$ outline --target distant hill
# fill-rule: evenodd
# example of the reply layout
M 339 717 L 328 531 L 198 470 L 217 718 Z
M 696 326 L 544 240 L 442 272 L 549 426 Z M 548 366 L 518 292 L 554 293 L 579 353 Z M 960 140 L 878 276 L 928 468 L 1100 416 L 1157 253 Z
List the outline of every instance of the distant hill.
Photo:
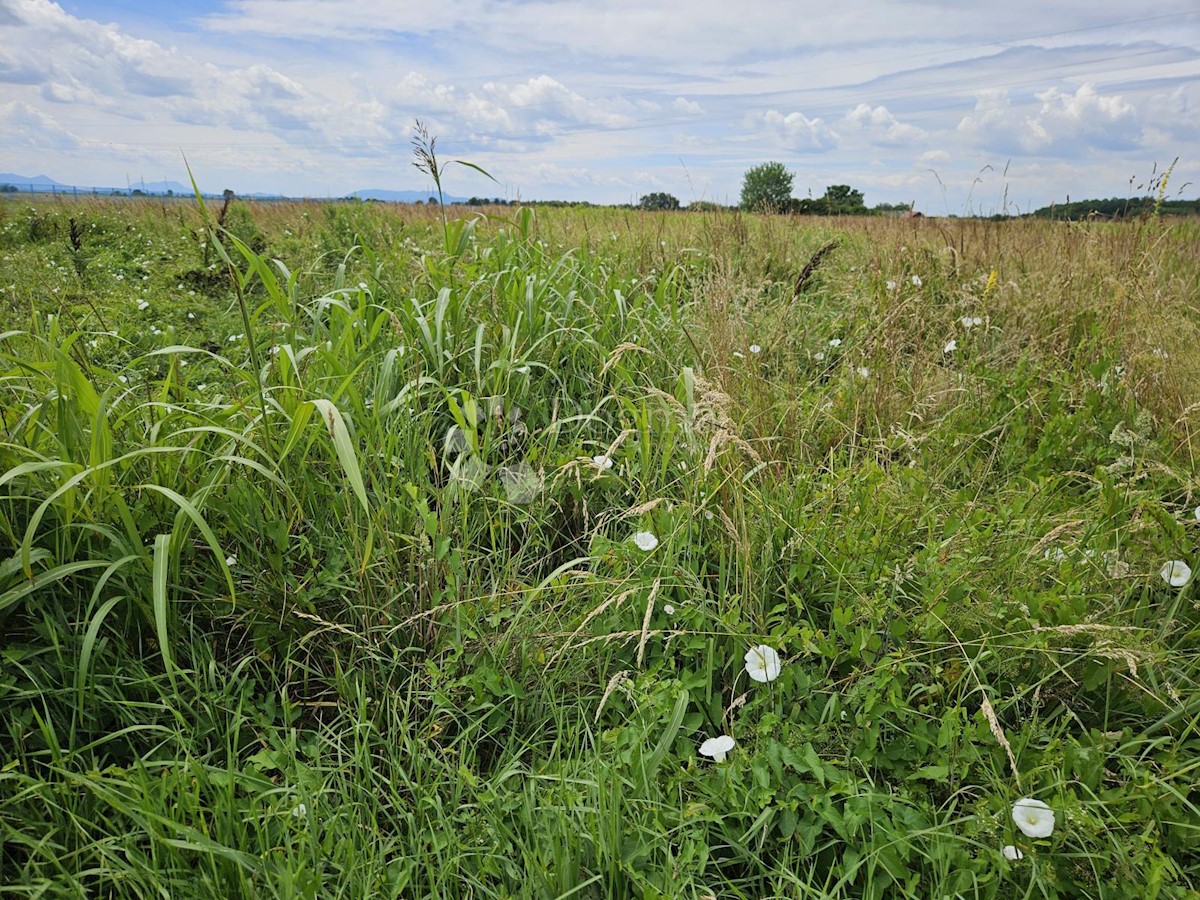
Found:
M 115 193 L 126 194 L 137 191 L 150 195 L 173 194 L 177 196 L 189 196 L 193 194 L 192 186 L 176 181 L 138 181 L 125 186 L 101 186 L 64 184 L 44 175 L 31 176 L 13 173 L 0 172 L 0 188 L 11 194 L 14 188 L 17 193 L 96 193 L 107 195 Z M 409 190 L 361 189 L 345 196 L 368 200 L 402 203 L 427 202 L 430 197 L 436 196 L 436 192 Z M 255 192 L 237 195 L 247 199 L 278 199 L 283 196 L 275 193 Z M 446 195 L 444 199 L 447 204 L 466 203 L 468 198 Z M 204 191 L 204 197 L 221 195 Z
M 380 189 L 362 189 L 353 192 L 350 196 L 365 200 L 374 200 L 388 202 L 405 203 L 426 202 L 432 197 L 436 197 L 436 191 L 418 191 L 408 190 L 400 191 Z M 445 195 L 444 200 L 445 204 L 466 203 L 468 198 Z
M 64 193 L 93 193 L 110 194 L 114 192 L 127 193 L 134 189 L 147 194 L 164 194 L 168 193 L 190 195 L 194 192 L 191 186 L 175 181 L 164 181 L 148 182 L 139 180 L 127 186 L 110 186 L 74 185 L 61 183 L 44 175 L 31 176 L 12 173 L 0 173 L 0 185 L 7 185 L 15 188 L 19 192 L 32 192 L 43 193 L 49 191 Z

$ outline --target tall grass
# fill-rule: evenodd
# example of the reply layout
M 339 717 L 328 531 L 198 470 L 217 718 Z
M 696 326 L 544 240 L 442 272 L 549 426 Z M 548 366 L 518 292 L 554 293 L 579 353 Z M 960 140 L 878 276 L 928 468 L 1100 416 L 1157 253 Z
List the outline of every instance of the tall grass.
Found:
M 233 206 L 222 229 L 188 206 L 101 202 L 0 206 L 3 438 L 0 442 L 0 891 L 13 896 L 678 897 L 1187 896 L 1200 889 L 1199 698 L 1194 587 L 1170 588 L 1158 575 L 1166 560 L 1197 561 L 1196 404 L 1196 226 L 1164 219 L 1122 224 L 794 221 L 746 216 L 507 210 L 468 219 L 367 204 Z M 1024 838 L 1009 815 L 1019 797 L 1043 798 L 1058 817 L 1050 839 Z M 758 685 L 741 669 L 746 648 L 762 642 L 781 651 L 781 677 Z M 701 740 L 724 732 L 738 741 L 725 763 L 698 756 Z M 642 530 L 659 540 L 649 553 L 630 540 Z

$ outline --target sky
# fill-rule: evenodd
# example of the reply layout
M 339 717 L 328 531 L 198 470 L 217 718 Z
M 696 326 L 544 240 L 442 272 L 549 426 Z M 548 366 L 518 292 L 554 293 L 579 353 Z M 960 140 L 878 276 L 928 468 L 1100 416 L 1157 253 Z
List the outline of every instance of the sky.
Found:
M 1122 0 L 953 0 L 808 0 L 454 0 L 444 3 L 397 0 L 0 0 L 0 170 L 82 185 L 124 186 L 139 179 L 187 181 L 185 158 L 203 189 L 336 198 L 360 189 L 427 190 L 431 182 L 411 166 L 411 141 L 418 118 L 436 137 L 441 159 L 464 159 L 489 171 L 495 182 L 464 166 L 447 168 L 443 188 L 451 195 L 628 203 L 659 190 L 689 201 L 737 202 L 746 169 L 779 160 L 794 174 L 795 196 L 819 196 L 831 184 L 848 184 L 865 193 L 866 204 L 908 202 L 927 214 L 1018 213 L 1069 198 L 1137 196 L 1177 158 L 1167 196 L 1200 197 L 1200 1 L 1165 0 L 1149 5 Z

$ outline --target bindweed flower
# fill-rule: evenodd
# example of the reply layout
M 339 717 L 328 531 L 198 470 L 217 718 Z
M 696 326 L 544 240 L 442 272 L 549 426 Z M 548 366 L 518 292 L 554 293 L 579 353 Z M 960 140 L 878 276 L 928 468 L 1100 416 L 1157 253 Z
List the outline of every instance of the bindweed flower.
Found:
M 982 318 L 978 316 L 962 316 L 960 322 L 965 329 L 969 329 L 982 324 Z
M 944 345 L 943 352 L 945 354 L 949 354 L 953 352 L 957 349 L 957 343 L 955 339 L 952 339 Z
M 149 308 L 150 305 L 149 302 L 143 299 L 138 304 L 137 308 L 139 311 L 143 311 Z
M 505 489 L 507 499 L 511 503 L 518 505 L 527 505 L 533 501 L 541 490 L 542 480 L 539 474 L 528 464 L 522 462 L 513 466 L 503 467 L 499 470 L 498 475 Z
M 1194 516 L 1197 521 L 1200 522 L 1200 506 L 1197 506 L 1194 511 Z
M 748 349 L 750 353 L 755 354 L 761 353 L 762 349 L 760 345 L 756 344 L 751 344 Z
M 859 366 L 857 369 L 857 373 L 861 378 L 865 379 L 870 377 L 871 372 L 869 368 L 865 366 Z
M 1173 560 L 1164 564 L 1160 572 L 1161 577 L 1172 587 L 1182 587 L 1186 585 L 1190 579 L 1192 573 L 1190 568 L 1184 560 Z
M 291 810 L 291 815 L 295 818 L 304 818 L 307 814 L 307 806 L 302 802 Z
M 657 538 L 653 533 L 646 531 L 642 531 L 634 534 L 632 539 L 635 545 L 640 549 L 646 552 L 653 551 L 659 543 Z
M 745 668 L 751 679 L 763 683 L 772 681 L 779 676 L 781 669 L 781 662 L 777 651 L 766 645 L 759 645 L 748 650 L 745 656 Z
M 813 357 L 815 361 L 819 362 L 824 361 L 825 357 L 825 353 L 822 351 L 817 351 Z
M 1046 803 L 1040 800 L 1029 798 L 1023 798 L 1015 802 L 1012 811 L 1012 817 L 1018 828 L 1027 836 L 1033 838 L 1042 838 L 1049 837 L 1053 831 L 1055 823 L 1055 814 Z
M 598 455 L 592 457 L 591 461 L 599 470 L 606 471 L 612 469 L 614 464 L 612 459 L 606 455 Z
M 1005 845 L 1002 851 L 1004 857 L 1010 861 L 1014 861 L 1022 859 L 1024 855 L 1022 851 L 1013 845 Z
M 721 735 L 717 737 L 708 739 L 701 744 L 699 751 L 701 755 L 711 757 L 714 761 L 719 763 L 725 761 L 727 755 L 734 747 L 736 743 L 732 737 L 727 735 Z
M 892 280 L 888 280 L 886 283 L 886 287 L 888 291 L 893 291 L 896 287 L 896 282 Z
M 829 346 L 835 348 L 839 347 L 842 343 L 842 339 L 838 338 L 831 338 L 828 343 Z
M 1066 558 L 1066 554 L 1063 548 L 1059 547 L 1047 547 L 1044 552 L 1043 559 L 1057 563 L 1062 563 Z
M 913 285 L 918 287 L 922 286 L 922 280 L 919 275 L 914 274 L 911 279 Z
M 237 559 L 236 555 L 229 555 L 225 561 L 227 566 L 232 567 L 237 564 Z
M 675 611 L 675 607 L 670 604 L 666 604 L 663 608 L 665 613 L 668 615 L 674 615 Z

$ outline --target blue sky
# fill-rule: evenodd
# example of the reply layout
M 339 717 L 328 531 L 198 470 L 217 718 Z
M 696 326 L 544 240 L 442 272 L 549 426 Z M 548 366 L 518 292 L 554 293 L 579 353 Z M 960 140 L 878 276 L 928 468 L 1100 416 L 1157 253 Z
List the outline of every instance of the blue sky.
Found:
M 450 194 L 630 202 L 651 191 L 668 191 L 683 200 L 736 201 L 745 169 L 768 160 L 781 160 L 795 175 L 796 195 L 820 195 L 828 184 L 848 183 L 865 192 L 867 203 L 913 201 L 927 213 L 1020 211 L 1070 197 L 1126 195 L 1178 156 L 1172 190 L 1200 180 L 1200 8 L 1194 0 L 1162 0 L 1152 8 L 1112 0 L 962 3 L 945 0 L 846 0 L 837 4 L 712 0 L 459 0 L 447 5 L 390 0 L 221 0 L 162 3 L 157 0 L 0 0 L 0 170 L 83 184 L 125 184 L 129 180 L 185 179 L 184 153 L 204 188 L 336 197 L 361 188 L 425 189 L 428 185 L 408 163 L 413 121 L 420 117 L 439 138 L 440 149 L 488 168 L 499 186 L 464 168 L 450 170 Z

